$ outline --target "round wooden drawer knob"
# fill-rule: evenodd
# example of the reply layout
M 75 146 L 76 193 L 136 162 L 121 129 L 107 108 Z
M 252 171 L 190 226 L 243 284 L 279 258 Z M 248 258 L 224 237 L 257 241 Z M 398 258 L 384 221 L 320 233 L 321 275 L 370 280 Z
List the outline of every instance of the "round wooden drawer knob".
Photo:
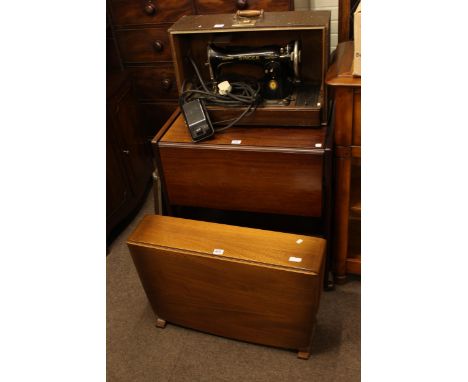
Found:
M 248 1 L 246 0 L 237 0 L 237 8 L 240 9 L 245 9 L 248 5 Z
M 166 91 L 170 89 L 172 85 L 172 83 L 171 79 L 167 78 L 161 81 L 161 84 L 164 90 L 166 90 Z
M 156 52 L 162 52 L 164 48 L 163 42 L 159 40 L 157 40 L 153 42 L 153 47 Z
M 156 12 L 156 5 L 151 2 L 147 2 L 144 7 L 144 12 L 148 15 L 154 15 Z

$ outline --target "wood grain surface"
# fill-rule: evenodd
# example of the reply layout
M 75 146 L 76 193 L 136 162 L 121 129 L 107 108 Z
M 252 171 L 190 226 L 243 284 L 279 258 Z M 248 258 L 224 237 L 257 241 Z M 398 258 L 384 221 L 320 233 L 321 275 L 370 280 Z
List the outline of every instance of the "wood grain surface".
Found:
M 136 67 L 128 68 L 128 70 L 131 74 L 135 88 L 137 96 L 141 101 L 172 100 L 177 100 L 178 94 L 173 65 L 170 63 L 158 63 L 157 66 L 151 67 Z
M 227 31 L 238 31 L 248 29 L 260 29 L 279 30 L 283 29 L 288 30 L 288 25 L 290 30 L 298 28 L 320 29 L 327 28 L 330 22 L 331 12 L 327 10 L 321 11 L 314 11 L 304 10 L 306 11 L 284 12 L 264 12 L 264 17 L 258 20 L 253 28 L 251 27 L 242 28 L 238 27 L 232 27 L 233 21 L 233 14 L 213 14 L 203 15 L 203 17 L 189 16 L 180 19 L 169 29 L 170 33 L 174 33 L 181 34 L 198 30 L 201 33 L 214 30 L 213 26 L 218 23 L 224 24 L 223 29 L 218 28 L 220 32 Z
M 269 147 L 286 148 L 310 149 L 321 155 L 325 146 L 326 127 L 306 128 L 280 127 L 281 126 L 270 127 L 272 126 L 260 127 L 237 126 L 216 134 L 208 140 L 197 143 L 193 143 L 184 119 L 182 115 L 179 115 L 170 128 L 160 141 L 160 146 L 171 143 L 188 143 L 194 146 L 221 145 L 228 145 L 232 147 L 232 140 L 241 140 L 241 146 Z M 316 146 L 319 143 L 320 147 Z
M 195 0 L 195 3 L 198 13 L 205 14 L 214 13 L 218 14 L 223 13 L 234 13 L 239 9 L 251 9 L 255 10 L 266 9 L 270 11 L 288 11 L 292 9 L 293 5 L 293 0 L 246 0 L 242 1 L 236 0 Z
M 347 41 L 339 44 L 336 51 L 335 58 L 330 67 L 326 75 L 326 83 L 330 86 L 342 86 L 361 87 L 361 77 L 354 77 L 352 74 L 352 68 L 354 48 L 354 41 Z
M 127 241 L 153 247 L 175 248 L 182 251 L 186 251 L 217 258 L 228 258 L 232 260 L 240 260 L 268 266 L 283 268 L 289 268 L 293 271 L 298 271 L 313 274 L 319 274 L 321 267 L 322 257 L 326 244 L 325 239 L 303 235 L 299 235 L 214 223 L 156 215 L 147 215 L 142 220 Z M 221 256 L 213 254 L 214 249 L 223 249 L 225 253 Z M 290 256 L 301 258 L 303 260 L 298 263 L 289 261 Z
M 206 146 L 199 146 L 195 149 L 184 147 L 159 147 L 160 155 L 166 183 L 166 188 L 170 204 L 231 210 L 272 213 L 303 216 L 320 216 L 322 208 L 322 188 L 323 156 L 303 153 L 232 150 L 228 151 L 212 149 Z
M 352 141 L 353 146 L 361 146 L 361 88 L 354 88 L 353 103 L 353 143 Z
M 182 116 L 179 116 L 157 144 L 169 203 L 173 205 L 200 207 L 229 210 L 259 212 L 303 216 L 320 216 L 322 212 L 323 174 L 323 165 L 325 148 L 325 128 L 312 129 L 296 128 L 236 127 L 229 129 L 210 140 L 202 143 L 192 143 Z M 241 142 L 233 145 L 232 140 Z M 315 147 L 316 143 L 322 147 Z
M 193 14 L 192 0 L 163 1 L 155 0 L 156 1 L 134 0 L 114 0 L 110 2 L 113 16 L 113 21 L 115 26 L 130 25 L 139 25 L 165 23 L 172 23 L 178 20 L 183 15 Z M 145 12 L 145 8 L 149 3 L 156 8 L 153 14 L 148 14 Z
M 322 112 L 321 107 L 295 107 L 294 105 L 282 106 L 277 106 L 263 105 L 256 108 L 255 112 L 243 118 L 241 122 L 246 125 L 273 126 L 309 127 L 320 127 L 322 120 L 321 121 Z M 207 107 L 212 122 L 230 120 L 238 117 L 245 109 L 236 107 L 227 109 L 223 107 L 211 105 Z
M 317 238 L 302 237 L 303 243 L 297 245 L 294 235 L 194 221 L 153 215 L 145 217 L 128 241 L 133 260 L 148 298 L 158 318 L 173 323 L 222 336 L 261 344 L 301 350 L 308 349 L 321 294 L 321 280 L 324 261 L 325 241 Z M 309 258 L 302 264 L 283 267 L 284 259 L 294 254 Z M 221 255 L 212 255 L 213 245 L 223 248 L 225 252 Z
M 353 125 L 353 102 L 354 92 L 352 87 L 338 87 L 334 92 L 335 107 L 336 113 L 335 117 L 334 138 L 335 145 L 344 146 L 348 146 L 352 145 Z
M 352 77 L 353 41 L 340 43 L 337 48 L 335 59 L 326 76 L 327 84 L 333 89 L 335 102 L 335 116 L 334 137 L 335 149 L 334 153 L 335 159 L 334 221 L 333 250 L 335 281 L 341 283 L 345 282 L 347 273 L 355 273 L 360 274 L 360 215 L 361 207 L 360 194 L 361 118 L 361 77 Z
M 119 42 L 120 51 L 123 62 L 127 64 L 149 62 L 168 61 L 172 61 L 171 50 L 167 29 L 172 24 L 166 24 L 157 28 L 133 29 L 119 30 L 115 32 Z M 157 42 L 159 45 L 155 46 Z

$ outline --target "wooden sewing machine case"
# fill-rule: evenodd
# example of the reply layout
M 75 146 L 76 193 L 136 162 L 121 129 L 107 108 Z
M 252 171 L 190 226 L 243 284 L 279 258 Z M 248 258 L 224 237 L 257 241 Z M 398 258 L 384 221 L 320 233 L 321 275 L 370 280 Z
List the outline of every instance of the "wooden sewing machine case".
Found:
M 256 48 L 273 45 L 284 46 L 292 41 L 300 41 L 301 52 L 300 67 L 300 83 L 295 88 L 289 104 L 266 102 L 257 107 L 256 111 L 242 119 L 243 125 L 318 126 L 327 122 L 327 91 L 324 80 L 328 66 L 330 11 L 291 11 L 289 12 L 262 12 L 257 18 L 241 17 L 231 14 L 218 14 L 182 16 L 169 30 L 172 53 L 174 59 L 175 71 L 179 95 L 185 80 L 185 86 L 189 87 L 194 76 L 194 70 L 187 56 L 192 57 L 205 81 L 210 80 L 207 52 L 208 45 L 212 43 L 219 47 L 244 46 Z M 234 118 L 241 114 L 243 108 L 234 107 L 208 106 L 210 117 L 213 122 Z M 247 68 L 241 65 L 237 69 L 240 74 L 251 72 L 251 66 Z M 252 10 L 246 13 L 252 15 Z
M 261 344 L 297 350 L 299 358 L 308 358 L 322 288 L 326 241 L 315 237 L 290 234 L 155 215 L 149 215 L 144 217 L 127 241 L 136 268 L 149 301 L 158 318 L 156 325 L 163 328 L 167 322 L 210 333 L 235 339 Z

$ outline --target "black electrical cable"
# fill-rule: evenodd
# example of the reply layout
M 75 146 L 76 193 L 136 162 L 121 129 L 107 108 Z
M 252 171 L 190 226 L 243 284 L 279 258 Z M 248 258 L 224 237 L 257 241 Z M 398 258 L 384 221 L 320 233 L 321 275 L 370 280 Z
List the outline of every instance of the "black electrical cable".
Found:
M 215 105 L 231 107 L 241 107 L 245 106 L 245 109 L 238 117 L 222 121 L 218 121 L 212 124 L 217 125 L 224 123 L 229 124 L 214 129 L 218 132 L 225 130 L 233 126 L 246 116 L 254 112 L 257 106 L 260 102 L 260 86 L 257 82 L 255 87 L 245 82 L 229 82 L 232 88 L 230 93 L 222 95 L 216 91 L 216 86 L 212 81 L 206 82 L 203 79 L 196 64 L 190 56 L 189 59 L 193 67 L 199 83 L 197 87 L 185 90 L 185 80 L 182 86 L 182 93 L 179 98 L 179 104 L 182 108 L 183 104 L 197 98 L 209 105 Z M 213 91 L 208 90 L 210 87 L 214 89 Z

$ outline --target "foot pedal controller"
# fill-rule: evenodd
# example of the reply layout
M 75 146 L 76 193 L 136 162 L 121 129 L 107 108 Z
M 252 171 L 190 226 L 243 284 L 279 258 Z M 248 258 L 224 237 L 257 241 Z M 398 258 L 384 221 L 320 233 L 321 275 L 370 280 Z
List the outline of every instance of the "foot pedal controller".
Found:
M 182 104 L 182 110 L 184 117 L 185 121 L 187 125 L 193 141 L 195 142 L 200 141 L 209 137 L 214 134 L 214 129 L 211 123 L 208 113 L 205 108 L 203 102 L 198 99 Z

